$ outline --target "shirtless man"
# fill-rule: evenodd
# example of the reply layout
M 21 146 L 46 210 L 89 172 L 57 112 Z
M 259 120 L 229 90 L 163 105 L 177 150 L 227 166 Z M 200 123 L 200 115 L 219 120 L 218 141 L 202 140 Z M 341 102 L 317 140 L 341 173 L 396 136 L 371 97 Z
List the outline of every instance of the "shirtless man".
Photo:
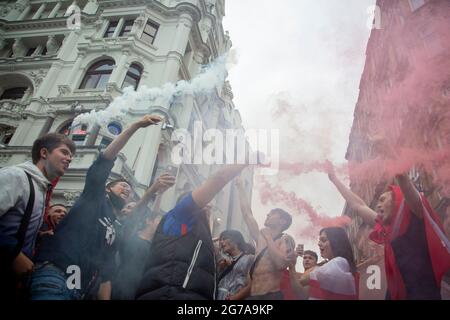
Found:
M 250 281 L 247 290 L 250 300 L 282 300 L 283 296 L 280 290 L 280 282 L 283 272 L 290 263 L 290 259 L 294 256 L 295 242 L 291 236 L 282 233 L 289 228 L 292 222 L 292 218 L 290 214 L 281 209 L 273 209 L 269 213 L 264 224 L 265 228 L 259 230 L 259 226 L 253 216 L 249 201 L 241 181 L 237 179 L 237 187 L 239 191 L 241 209 L 245 221 L 251 236 L 256 242 L 256 251 L 255 262 L 249 272 Z

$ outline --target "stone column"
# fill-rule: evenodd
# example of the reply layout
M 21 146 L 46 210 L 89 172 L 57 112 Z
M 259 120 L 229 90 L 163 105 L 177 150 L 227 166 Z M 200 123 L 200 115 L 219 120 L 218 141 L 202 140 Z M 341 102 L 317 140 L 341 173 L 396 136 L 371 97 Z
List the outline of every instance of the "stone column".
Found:
M 47 97 L 55 83 L 62 68 L 63 64 L 60 62 L 54 62 L 49 70 L 45 76 L 35 95 L 37 97 Z
M 112 37 L 112 38 L 116 38 L 118 37 L 121 30 L 124 24 L 124 20 L 125 21 L 123 17 L 122 16 L 119 21 Z
M 141 13 L 135 20 L 131 31 L 130 34 L 131 35 L 136 35 L 138 32 L 143 26 L 146 18 L 144 13 Z
M 39 136 L 42 136 L 49 132 L 50 129 L 54 121 L 55 117 L 53 114 L 48 116 L 40 133 Z
M 127 51 L 123 51 L 123 53 L 119 60 L 119 61 L 112 73 L 110 78 L 108 82 L 111 83 L 116 83 L 119 87 L 119 83 L 120 79 L 122 79 L 124 74 L 126 71 L 126 67 L 130 53 Z
M 47 43 L 46 41 L 47 54 L 50 55 L 56 54 L 59 48 L 59 44 L 54 35 L 49 35 L 48 38 Z
M 75 30 L 69 33 L 64 39 L 58 53 L 58 57 L 59 59 L 71 61 L 71 60 L 75 59 L 75 54 L 76 50 L 74 50 L 74 48 L 80 36 L 80 33 Z
M 12 48 L 13 52 L 13 57 L 17 57 L 25 54 L 26 48 L 23 43 L 22 38 L 16 38 L 14 43 L 13 44 Z
M 190 32 L 193 25 L 193 18 L 189 15 L 184 13 L 180 17 L 176 28 L 176 32 L 173 38 L 171 49 L 168 58 L 162 79 L 163 83 L 171 81 L 172 82 L 177 80 L 179 68 L 180 68 L 180 57 L 184 56 L 185 51 L 188 41 Z
M 95 38 L 100 39 L 101 39 L 106 31 L 107 27 L 108 29 L 109 21 L 106 19 L 100 19 L 96 21 L 96 33 Z
M 5 20 L 12 21 L 16 21 L 19 16 L 25 9 L 29 4 L 29 0 L 17 0 L 13 7 L 5 18 Z
M 75 81 L 78 74 L 79 73 L 82 62 L 85 56 L 85 54 L 83 53 L 79 53 L 77 58 L 67 79 L 68 79 L 68 84 L 70 87 L 72 92 L 75 88 L 75 86 L 78 82 L 79 81 Z
M 42 14 L 44 11 L 46 7 L 46 5 L 47 4 L 43 3 L 36 12 L 33 16 L 32 19 L 33 20 L 39 19 Z
M 50 13 L 48 17 L 48 18 L 52 18 L 56 17 L 61 7 L 61 2 L 57 2 L 56 4 Z
M 7 43 L 6 40 L 2 37 L 0 37 L 0 51 L 4 49 Z
M 29 6 L 26 6 L 24 10 L 22 12 L 17 19 L 19 21 L 21 21 L 25 19 L 31 10 L 31 5 L 27 5 Z

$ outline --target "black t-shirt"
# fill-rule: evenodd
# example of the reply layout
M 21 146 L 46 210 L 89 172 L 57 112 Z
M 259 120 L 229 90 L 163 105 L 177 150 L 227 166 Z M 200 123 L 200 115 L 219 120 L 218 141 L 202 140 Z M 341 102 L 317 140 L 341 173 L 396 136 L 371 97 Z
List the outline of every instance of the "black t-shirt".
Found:
M 114 165 L 114 160 L 105 159 L 101 153 L 88 170 L 83 192 L 68 214 L 58 226 L 54 235 L 43 240 L 35 260 L 39 262 L 49 261 L 59 267 L 62 271 L 66 272 L 68 266 L 74 265 L 79 267 L 81 272 L 81 290 L 86 291 L 88 286 L 99 273 L 103 274 L 102 281 L 110 280 L 107 276 L 112 274 L 105 266 L 111 265 L 110 261 L 114 259 L 117 223 L 110 199 L 106 196 L 105 185 L 106 181 Z
M 411 213 L 411 220 L 408 229 L 403 235 L 398 237 L 391 243 L 399 270 L 403 278 L 408 300 L 427 299 L 440 300 L 440 291 L 435 281 L 426 235 L 424 221 Z M 388 297 L 390 296 L 388 292 Z

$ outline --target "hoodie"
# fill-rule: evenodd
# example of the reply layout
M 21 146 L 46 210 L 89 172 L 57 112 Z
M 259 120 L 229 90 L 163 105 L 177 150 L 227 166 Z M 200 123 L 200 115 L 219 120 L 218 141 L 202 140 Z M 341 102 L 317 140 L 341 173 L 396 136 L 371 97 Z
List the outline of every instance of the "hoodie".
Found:
M 13 253 L 17 242 L 16 235 L 23 217 L 29 199 L 30 191 L 29 183 L 25 171 L 31 175 L 35 193 L 35 199 L 30 220 L 25 236 L 22 252 L 31 259 L 38 231 L 42 223 L 45 209 L 45 199 L 47 191 L 51 184 L 50 182 L 36 166 L 30 161 L 17 165 L 0 169 L 0 253 L 3 258 L 10 259 L 10 263 L 15 257 Z

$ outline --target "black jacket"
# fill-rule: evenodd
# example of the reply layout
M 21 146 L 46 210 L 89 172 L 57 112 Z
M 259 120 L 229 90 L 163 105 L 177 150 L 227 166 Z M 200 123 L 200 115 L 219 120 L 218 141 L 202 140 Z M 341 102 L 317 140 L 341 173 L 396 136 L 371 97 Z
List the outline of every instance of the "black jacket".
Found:
M 166 218 L 163 218 L 158 227 L 152 242 L 151 255 L 136 298 L 143 300 L 195 300 L 214 299 L 216 287 L 215 258 L 214 249 L 210 230 L 206 219 L 202 212 L 198 212 L 199 216 L 192 230 L 183 236 L 171 236 L 164 233 L 163 228 L 164 222 Z

